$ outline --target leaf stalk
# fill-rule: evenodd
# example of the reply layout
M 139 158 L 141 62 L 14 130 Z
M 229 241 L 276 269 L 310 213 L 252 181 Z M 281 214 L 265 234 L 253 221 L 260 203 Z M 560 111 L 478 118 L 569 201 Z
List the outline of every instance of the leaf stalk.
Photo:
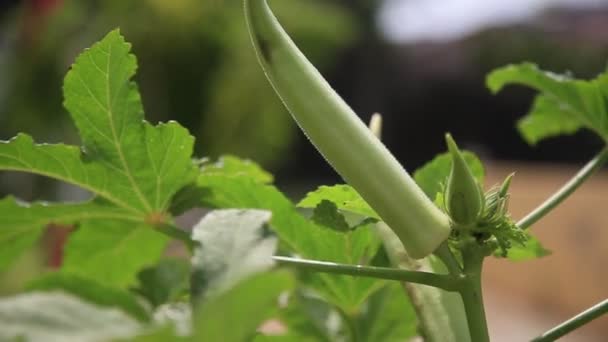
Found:
M 361 277 L 369 277 L 388 280 L 393 280 L 421 284 L 440 288 L 449 291 L 457 291 L 460 286 L 460 279 L 449 275 L 441 275 L 428 272 L 414 271 L 410 271 L 392 268 L 370 266 L 341 264 L 332 262 L 312 260 L 280 256 L 274 256 L 273 259 L 280 264 L 293 266 L 302 269 L 319 272 L 354 276 Z
M 532 342 L 548 342 L 553 341 L 565 335 L 574 330 L 575 330 L 608 312 L 608 299 L 607 299 L 584 311 L 546 332 L 532 340 Z
M 583 167 L 566 183 L 562 187 L 530 213 L 520 220 L 517 224 L 521 229 L 527 229 L 546 215 L 567 198 L 586 181 L 589 177 L 603 166 L 608 160 L 608 147 L 605 147 L 592 159 Z

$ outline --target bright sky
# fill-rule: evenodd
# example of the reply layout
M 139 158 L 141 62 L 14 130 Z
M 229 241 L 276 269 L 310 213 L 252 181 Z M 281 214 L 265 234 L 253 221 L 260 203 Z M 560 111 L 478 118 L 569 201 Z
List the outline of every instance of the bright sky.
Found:
M 608 0 L 385 0 L 380 11 L 378 21 L 381 30 L 389 41 L 397 42 L 434 41 L 446 41 L 461 38 L 489 26 L 498 26 L 516 22 L 533 17 L 546 8 L 557 6 L 565 6 L 573 8 L 603 6 L 608 6 Z

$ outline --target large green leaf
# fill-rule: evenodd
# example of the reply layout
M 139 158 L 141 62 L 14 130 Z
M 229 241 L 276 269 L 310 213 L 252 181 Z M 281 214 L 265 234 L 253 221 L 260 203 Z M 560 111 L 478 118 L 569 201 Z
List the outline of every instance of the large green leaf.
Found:
M 369 296 L 382 287 L 384 281 L 372 278 L 341 276 L 311 272 L 305 272 L 303 276 L 304 283 L 316 289 L 332 303 L 349 313 L 359 312 L 361 306 Z M 331 256 L 324 260 L 337 261 L 342 263 L 354 265 L 364 265 L 369 264 L 375 255 L 380 245 L 380 241 L 369 225 L 365 225 L 345 233 L 338 232 L 325 243 L 326 254 Z
M 269 210 L 273 213 L 271 220 L 273 228 L 284 242 L 293 250 L 306 249 L 313 249 L 316 244 L 314 233 L 306 231 L 317 227 L 313 226 L 302 216 L 298 214 L 295 208 L 287 198 L 273 186 L 260 184 L 247 177 L 233 177 L 216 174 L 203 174 L 198 179 L 198 186 L 205 190 L 199 201 L 204 206 L 219 208 L 253 208 Z
M 78 221 L 100 219 L 124 220 L 126 222 L 137 222 L 138 218 L 128 211 L 97 200 L 83 203 L 63 204 L 36 203 L 30 204 L 20 202 L 11 197 L 0 200 L 0 211 L 2 219 L 0 223 L 0 270 L 2 270 L 25 250 L 33 245 L 42 234 L 46 225 L 51 223 L 60 224 L 71 224 Z
M 81 300 L 73 296 L 58 292 L 56 293 L 30 293 L 8 298 L 0 299 L 0 341 L 56 342 L 76 342 L 105 341 L 118 338 L 124 338 L 135 336 L 141 328 L 141 324 L 123 312 L 116 309 L 103 308 Z
M 67 292 L 91 303 L 101 306 L 119 308 L 141 321 L 150 321 L 150 314 L 146 308 L 142 306 L 138 298 L 126 290 L 105 286 L 94 281 L 71 274 L 66 274 L 59 272 L 55 272 L 44 276 L 29 283 L 27 287 L 28 291 L 36 291 L 55 292 L 59 290 Z
M 193 139 L 184 128 L 175 123 L 164 124 L 154 127 L 143 121 L 143 109 L 136 85 L 130 79 L 134 76 L 137 65 L 135 56 L 130 53 L 130 46 L 116 29 L 78 57 L 65 79 L 64 85 L 65 105 L 79 130 L 84 149 L 88 157 L 113 171 L 113 181 L 128 185 L 122 189 L 116 189 L 121 193 L 130 192 L 128 205 L 140 211 L 149 212 L 162 210 L 166 208 L 172 195 L 183 186 L 192 180 L 194 169 L 190 159 L 192 151 Z
M 535 99 L 531 109 L 527 115 L 518 121 L 517 126 L 520 133 L 529 145 L 534 145 L 545 138 L 566 134 L 567 135 L 576 133 L 581 128 L 582 124 L 575 115 L 572 115 L 562 108 L 559 102 L 547 96 L 539 95 Z
M 608 111 L 607 107 L 608 93 L 608 73 L 602 73 L 597 78 L 590 80 L 575 79 L 568 75 L 561 75 L 541 70 L 533 63 L 523 63 L 515 65 L 509 65 L 498 69 L 490 73 L 487 78 L 487 85 L 494 94 L 509 84 L 519 84 L 531 87 L 539 91 L 531 111 L 518 124 L 519 130 L 528 143 L 534 144 L 545 138 L 561 134 L 572 134 L 582 127 L 592 130 L 601 137 L 604 141 L 608 141 Z
M 370 260 L 379 246 L 379 240 L 368 227 L 361 227 L 351 232 L 345 233 L 321 227 L 308 220 L 298 213 L 294 205 L 274 186 L 262 184 L 246 177 L 223 176 L 215 170 L 210 174 L 203 172 L 198 180 L 198 186 L 205 191 L 201 199 L 202 205 L 221 208 L 255 208 L 268 210 L 272 212 L 271 227 L 290 251 L 306 258 L 353 264 L 363 264 Z M 328 300 L 346 310 L 355 310 L 370 294 L 381 286 L 384 282 L 369 278 L 357 278 L 326 274 L 310 274 L 310 284 Z
M 192 239 L 200 244 L 195 250 L 192 260 L 192 269 L 191 292 L 194 297 L 205 296 L 228 289 L 241 280 L 253 274 L 267 270 L 274 265 L 272 257 L 275 253 L 277 242 L 276 238 L 267 236 L 265 229 L 271 217 L 271 212 L 260 210 L 248 210 L 226 209 L 213 211 L 206 215 L 194 228 L 192 235 Z
M 35 144 L 32 138 L 25 134 L 20 134 L 9 141 L 0 143 L 0 170 L 22 171 L 41 175 L 76 185 L 108 200 L 118 206 L 131 209 L 130 202 L 134 201 L 130 194 L 126 191 L 129 187 L 121 176 L 117 176 L 115 170 L 109 169 L 98 163 L 87 161 L 88 155 L 84 155 L 79 147 L 60 144 Z M 133 210 L 136 215 L 138 210 Z M 118 189 L 120 196 L 116 194 Z
M 30 136 L 21 134 L 10 141 L 0 144 L 0 170 L 15 170 L 43 175 L 79 186 L 117 205 L 139 213 L 163 212 L 168 206 L 171 197 L 182 187 L 193 180 L 195 169 L 190 159 L 194 140 L 187 130 L 174 122 L 164 123 L 154 127 L 143 120 L 143 112 L 136 86 L 130 79 L 134 74 L 136 67 L 135 57 L 129 53 L 130 46 L 117 31 L 112 31 L 102 40 L 80 55 L 66 77 L 64 85 L 65 104 L 78 128 L 83 142 L 82 148 L 60 144 L 35 144 Z
M 273 272 L 254 275 L 242 281 L 223 293 L 204 302 L 195 313 L 194 324 L 194 341 L 247 341 L 253 338 L 257 333 L 257 329 L 265 320 L 269 318 L 278 310 L 280 294 L 293 288 L 295 284 L 292 275 L 286 272 Z
M 63 205 L 46 209 L 39 205 L 17 207 L 9 202 L 0 203 L 0 216 L 7 217 L 0 226 L 0 268 L 11 262 L 20 252 L 30 246 L 41 233 L 44 226 L 50 223 L 79 224 L 80 228 L 67 245 L 65 269 L 114 285 L 130 285 L 139 268 L 156 262 L 167 241 L 154 230 L 171 224 L 172 218 L 168 213 L 173 195 L 196 178 L 196 168 L 191 158 L 194 139 L 185 128 L 174 122 L 164 123 L 154 126 L 144 121 L 142 104 L 135 83 L 131 81 L 137 67 L 135 56 L 130 53 L 129 45 L 116 29 L 80 55 L 65 78 L 64 85 L 65 105 L 77 126 L 83 145 L 79 147 L 60 144 L 35 144 L 31 137 L 21 134 L 9 141 L 0 143 L 0 169 L 33 173 L 76 185 L 92 193 L 94 199 L 88 203 Z
M 71 234 L 65 248 L 65 256 L 61 270 L 95 280 L 103 284 L 121 287 L 135 284 L 138 271 L 147 266 L 151 266 L 159 260 L 165 248 L 169 238 L 148 225 L 142 224 L 135 224 L 122 221 L 106 220 L 102 221 L 91 221 L 81 224 L 77 231 Z

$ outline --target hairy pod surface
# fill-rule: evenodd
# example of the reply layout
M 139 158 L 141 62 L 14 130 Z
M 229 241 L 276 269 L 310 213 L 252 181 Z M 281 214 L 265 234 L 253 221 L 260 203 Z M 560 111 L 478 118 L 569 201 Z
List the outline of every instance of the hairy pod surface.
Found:
M 469 225 L 475 223 L 483 211 L 484 201 L 484 196 L 481 188 L 471 171 L 457 145 L 450 134 L 446 134 L 446 143 L 452 158 L 452 164 L 450 173 L 448 178 L 445 195 L 445 203 L 446 209 L 453 221 L 459 225 Z
M 433 252 L 449 236 L 451 223 L 448 217 L 431 202 L 395 158 L 330 86 L 296 46 L 281 26 L 264 0 L 244 0 L 248 28 L 259 61 L 269 81 L 297 123 L 317 149 L 347 183 L 352 185 L 399 237 L 412 258 L 422 258 Z

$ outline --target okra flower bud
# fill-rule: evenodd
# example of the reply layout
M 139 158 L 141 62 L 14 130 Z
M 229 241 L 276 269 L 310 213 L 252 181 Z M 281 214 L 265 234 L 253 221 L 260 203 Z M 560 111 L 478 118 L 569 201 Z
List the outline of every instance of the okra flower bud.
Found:
M 446 143 L 449 151 L 452 157 L 452 167 L 448 179 L 444 198 L 446 209 L 452 220 L 459 225 L 466 226 L 475 223 L 483 211 L 484 201 L 484 196 L 481 188 L 471 171 L 458 147 L 450 134 L 446 134 Z
M 331 87 L 297 47 L 282 28 L 264 0 L 245 0 L 245 9 L 248 28 L 260 63 L 269 81 L 297 123 L 317 149 L 332 166 L 367 202 L 393 230 L 397 234 L 412 258 L 422 258 L 433 252 L 450 234 L 450 219 L 432 203 L 393 156 Z

